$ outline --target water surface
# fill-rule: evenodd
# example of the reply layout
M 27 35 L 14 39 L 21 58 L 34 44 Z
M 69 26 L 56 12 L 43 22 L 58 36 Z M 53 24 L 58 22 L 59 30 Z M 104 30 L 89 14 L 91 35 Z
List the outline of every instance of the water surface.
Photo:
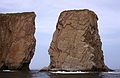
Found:
M 94 72 L 88 73 L 74 74 L 52 74 L 48 72 L 40 72 L 36 70 L 33 70 L 29 72 L 25 72 L 11 71 L 1 71 L 0 74 L 0 78 L 120 78 L 120 71 L 108 72 L 109 73 L 105 72 Z

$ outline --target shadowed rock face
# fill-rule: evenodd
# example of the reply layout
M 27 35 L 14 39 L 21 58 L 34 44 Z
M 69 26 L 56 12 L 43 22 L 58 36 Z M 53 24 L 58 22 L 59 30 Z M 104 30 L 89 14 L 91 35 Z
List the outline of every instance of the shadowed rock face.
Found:
M 69 70 L 74 71 L 78 70 L 89 71 L 107 71 L 108 69 L 106 65 L 105 67 L 104 60 L 103 52 L 101 48 L 102 45 L 98 31 L 98 27 L 97 22 L 98 19 L 96 14 L 92 11 L 86 9 L 84 10 L 73 10 L 65 11 L 61 13 L 59 18 L 58 21 L 55 32 L 54 32 L 52 41 L 50 46 L 49 51 L 51 62 L 49 66 L 49 70 Z
M 29 68 L 29 64 L 34 54 L 35 49 L 35 45 L 36 41 L 34 36 L 35 30 L 35 16 L 36 16 L 34 12 L 27 12 L 25 13 L 20 13 L 4 14 L 0 14 L 0 69 L 4 69 L 19 70 L 28 70 Z

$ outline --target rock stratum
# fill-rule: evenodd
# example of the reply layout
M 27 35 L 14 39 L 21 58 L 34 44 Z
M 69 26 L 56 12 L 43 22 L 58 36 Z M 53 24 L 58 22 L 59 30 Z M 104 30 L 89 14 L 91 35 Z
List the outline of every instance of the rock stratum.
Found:
M 96 14 L 92 11 L 85 9 L 83 10 L 72 10 L 64 11 L 60 14 L 56 28 L 56 29 L 53 35 L 52 41 L 50 45 L 49 52 L 50 58 L 51 62 L 50 60 L 49 70 L 62 70 L 75 71 L 79 70 L 84 71 L 108 71 L 108 69 L 106 65 L 104 63 L 104 58 L 102 48 L 101 50 L 102 43 L 99 35 L 97 22 L 98 18 Z
M 3 70 L 9 69 L 12 70 L 29 70 L 29 64 L 34 54 L 36 41 L 34 36 L 35 30 L 35 16 L 36 16 L 34 12 L 26 12 L 24 13 L 14 13 L 4 14 L 0 14 L 0 69 Z

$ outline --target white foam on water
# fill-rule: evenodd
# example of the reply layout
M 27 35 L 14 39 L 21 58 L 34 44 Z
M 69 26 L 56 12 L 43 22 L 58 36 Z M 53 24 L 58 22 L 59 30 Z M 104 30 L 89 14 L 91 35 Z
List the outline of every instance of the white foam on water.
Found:
M 58 74 L 77 74 L 86 73 L 90 73 L 88 72 L 82 72 L 80 71 L 72 72 L 60 71 L 52 72 L 52 71 L 49 73 Z
M 15 71 L 7 70 L 1 70 L 4 72 L 13 72 Z
M 12 70 L 4 70 L 2 71 L 7 71 L 8 72 Z
M 101 72 L 104 74 L 120 74 L 120 72 Z

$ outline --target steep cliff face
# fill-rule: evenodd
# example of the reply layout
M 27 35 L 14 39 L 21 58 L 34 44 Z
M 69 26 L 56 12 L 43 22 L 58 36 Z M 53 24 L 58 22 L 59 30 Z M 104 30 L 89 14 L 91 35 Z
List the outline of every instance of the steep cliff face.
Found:
M 77 70 L 90 71 L 107 71 L 108 69 L 106 65 L 105 67 L 104 60 L 103 52 L 101 48 L 102 45 L 99 34 L 98 29 L 97 21 L 98 19 L 97 15 L 92 11 L 85 9 L 83 10 L 73 10 L 65 11 L 61 13 L 59 18 L 58 21 L 55 32 L 54 32 L 52 41 L 50 46 L 49 51 L 51 62 L 49 66 L 49 70 L 69 70 L 73 71 Z
M 35 49 L 35 45 L 36 41 L 34 36 L 35 30 L 35 16 L 36 16 L 34 12 L 26 12 L 24 13 L 20 13 L 4 14 L 0 14 L 0 69 L 4 69 L 19 70 L 28 70 L 29 68 L 29 64 L 34 54 Z

